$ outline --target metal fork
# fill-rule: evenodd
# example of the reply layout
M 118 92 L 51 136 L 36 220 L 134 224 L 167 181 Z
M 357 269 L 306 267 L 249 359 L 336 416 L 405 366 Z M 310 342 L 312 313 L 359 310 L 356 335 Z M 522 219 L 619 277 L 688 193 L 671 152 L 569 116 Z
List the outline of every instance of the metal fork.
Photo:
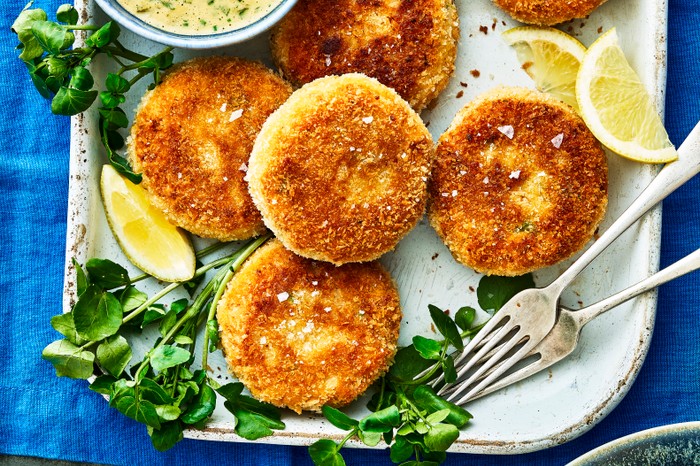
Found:
M 615 222 L 560 276 L 546 287 L 524 290 L 509 300 L 465 347 L 455 359 L 459 383 L 445 385 L 437 393 L 443 395 L 450 391 L 446 398 L 451 401 L 467 390 L 463 398 L 469 399 L 489 386 L 537 346 L 553 328 L 557 317 L 558 302 L 562 292 L 587 265 L 644 214 L 700 171 L 700 123 L 698 123 L 678 150 L 679 159 L 666 165 L 639 196 Z M 464 378 L 469 371 L 469 376 Z
M 458 404 L 463 404 L 506 387 L 526 378 L 552 365 L 570 355 L 577 346 L 582 328 L 589 322 L 601 314 L 643 293 L 653 289 L 669 281 L 693 271 L 700 269 L 700 248 L 689 255 L 664 269 L 634 285 L 597 303 L 578 310 L 574 310 L 560 306 L 557 321 L 553 328 L 542 341 L 524 356 L 523 361 L 530 361 L 484 389 L 470 396 L 465 396 L 454 402 Z M 449 387 L 445 393 L 452 393 Z

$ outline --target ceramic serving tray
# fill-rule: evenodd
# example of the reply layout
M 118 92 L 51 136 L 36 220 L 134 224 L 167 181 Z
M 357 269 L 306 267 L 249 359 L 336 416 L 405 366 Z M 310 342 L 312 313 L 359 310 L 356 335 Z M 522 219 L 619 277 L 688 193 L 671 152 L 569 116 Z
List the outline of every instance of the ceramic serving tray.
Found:
M 656 296 L 650 292 L 604 315 L 584 328 L 579 347 L 569 358 L 530 379 L 467 405 L 474 418 L 449 451 L 476 453 L 516 454 L 547 448 L 570 440 L 589 430 L 618 404 L 633 382 L 647 353 L 654 322 Z M 499 85 L 534 86 L 520 67 L 514 52 L 499 35 L 517 24 L 488 0 L 457 0 L 461 29 L 455 76 L 432 107 L 421 114 L 436 141 L 460 108 L 478 94 Z M 453 310 L 466 305 L 478 307 L 475 289 L 481 276 L 455 261 L 425 219 L 392 251 L 381 259 L 398 283 L 404 314 L 399 344 L 409 344 L 414 334 L 432 334 L 427 304 Z M 68 311 L 75 295 L 73 257 L 81 263 L 92 257 L 109 258 L 129 267 L 108 227 L 99 197 L 99 172 L 106 159 L 99 140 L 95 111 L 73 117 L 72 126 L 64 308 Z M 588 18 L 567 23 L 560 27 L 588 45 L 609 28 L 616 27 L 624 52 L 654 98 L 660 112 L 664 103 L 667 0 L 609 0 Z M 655 210 L 635 225 L 602 254 L 566 291 L 561 303 L 574 308 L 590 304 L 648 276 L 658 269 L 660 234 L 660 210 Z M 656 167 L 635 163 L 609 153 L 609 206 L 601 232 L 626 208 L 657 172 Z M 260 441 L 279 444 L 307 445 L 322 437 L 340 439 L 344 434 L 316 414 L 283 413 L 286 429 Z M 245 441 L 233 433 L 233 418 L 220 404 L 205 430 L 186 430 L 187 437 L 216 441 Z M 244 44 L 208 52 L 254 58 L 271 66 L 266 34 Z M 124 31 L 121 40 L 129 48 L 149 54 L 163 47 Z M 82 20 L 98 23 L 108 20 L 90 0 L 76 1 Z M 539 287 L 547 284 L 571 262 L 567 262 L 538 272 L 534 278 Z M 215 352 L 210 359 L 211 368 L 222 381 L 230 378 L 221 352 Z M 123 106 L 131 118 L 145 87 L 144 82 Z M 347 407 L 348 414 L 361 417 L 366 411 L 364 398 Z M 92 70 L 98 83 L 111 69 L 98 61 Z M 192 52 L 176 50 L 176 62 L 193 56 Z M 142 288 L 150 294 L 161 285 L 154 282 Z

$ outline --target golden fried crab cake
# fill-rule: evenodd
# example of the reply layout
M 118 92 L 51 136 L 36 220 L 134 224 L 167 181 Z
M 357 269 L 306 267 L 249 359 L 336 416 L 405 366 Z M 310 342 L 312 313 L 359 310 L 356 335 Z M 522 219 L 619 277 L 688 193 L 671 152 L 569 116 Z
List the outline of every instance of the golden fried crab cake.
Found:
M 244 178 L 248 160 L 255 139 L 266 118 L 285 101 L 293 90 L 283 79 L 261 64 L 230 57 L 213 56 L 191 60 L 174 67 L 157 87 L 145 95 L 137 111 L 128 144 L 128 155 L 134 170 L 142 172 L 144 186 L 152 203 L 163 211 L 171 222 L 199 236 L 225 241 L 249 238 L 261 234 L 265 229 L 262 219 L 250 198 Z
M 426 107 L 446 86 L 454 70 L 459 29 L 457 10 L 452 0 L 300 0 L 272 32 L 271 41 L 273 58 L 287 79 L 298 86 L 323 76 L 359 72 L 375 78 L 394 89 L 418 112 Z
M 549 26 L 554 25 L 577 18 L 583 18 L 587 16 L 607 0 L 494 0 L 494 3 L 516 20 L 524 23 L 543 26 Z
M 446 132 L 440 137 L 429 189 L 429 217 L 433 226 L 458 261 L 484 274 L 515 276 L 554 264 L 571 256 L 590 240 L 603 217 L 607 204 L 607 161 L 600 145 L 581 119 L 572 108 L 543 93 L 521 88 L 500 88 L 483 94 L 460 111 Z
M 304 257 L 340 264 L 373 260 L 392 249 L 402 237 L 412 229 L 423 215 L 427 198 L 427 180 L 434 151 L 431 135 L 419 117 L 396 92 L 361 73 L 321 78 L 297 90 L 264 124 L 251 155 L 248 173 L 249 190 L 268 227 L 285 246 Z
M 323 405 L 343 406 L 361 395 L 375 380 L 386 372 L 395 355 L 401 317 L 398 293 L 390 276 L 378 262 L 345 265 L 340 267 L 303 258 L 289 251 L 278 240 L 271 240 L 252 255 L 232 279 L 217 308 L 222 347 L 231 372 L 248 388 L 254 397 L 280 407 L 287 407 L 299 413 L 303 410 L 320 411 Z

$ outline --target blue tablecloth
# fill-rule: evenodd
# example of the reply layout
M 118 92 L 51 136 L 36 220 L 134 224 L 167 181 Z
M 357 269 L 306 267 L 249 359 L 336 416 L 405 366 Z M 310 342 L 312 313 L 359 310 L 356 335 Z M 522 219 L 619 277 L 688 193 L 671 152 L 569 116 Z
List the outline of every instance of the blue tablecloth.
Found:
M 157 453 L 151 446 L 144 428 L 110 408 L 100 396 L 88 390 L 83 382 L 56 378 L 52 367 L 40 358 L 41 349 L 58 336 L 48 323 L 51 316 L 61 312 L 68 181 L 69 119 L 50 115 L 46 101 L 33 90 L 21 63 L 15 56 L 16 37 L 9 32 L 10 23 L 28 0 L 5 0 L 0 11 L 0 89 L 2 108 L 0 151 L 0 453 L 124 465 L 184 464 L 299 465 L 311 464 L 305 448 L 185 440 L 166 453 Z M 582 437 L 549 450 L 518 456 L 449 455 L 447 464 L 499 465 L 514 464 L 560 465 L 612 439 L 653 426 L 700 419 L 700 274 L 678 279 L 660 289 L 656 326 L 648 357 L 628 395 L 610 415 Z M 666 100 L 666 123 L 673 143 L 680 144 L 700 116 L 700 0 L 669 0 L 668 47 L 668 84 Z M 662 265 L 666 265 L 693 251 L 700 243 L 700 203 L 697 199 L 700 179 L 694 179 L 664 202 L 662 249 Z M 385 451 L 345 450 L 347 462 L 354 465 L 391 464 Z M 40 0 L 37 5 L 53 12 L 61 2 L 57 0 Z

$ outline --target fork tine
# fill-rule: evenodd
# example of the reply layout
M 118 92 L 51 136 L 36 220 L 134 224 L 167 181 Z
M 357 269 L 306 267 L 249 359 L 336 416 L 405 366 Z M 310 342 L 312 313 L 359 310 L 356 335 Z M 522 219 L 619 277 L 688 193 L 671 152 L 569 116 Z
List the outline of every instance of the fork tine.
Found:
M 515 383 L 543 370 L 553 363 L 543 357 L 523 367 L 501 379 L 470 397 L 465 399 L 464 402 L 471 401 L 492 393 Z M 528 355 L 524 359 L 529 357 Z
M 457 378 L 459 379 L 477 363 L 483 360 L 486 355 L 499 343 L 512 332 L 515 327 L 509 318 L 505 323 L 505 324 L 498 328 L 494 336 L 475 353 L 457 372 Z M 487 371 L 492 365 L 498 362 L 498 359 L 490 358 L 479 370 Z M 465 350 L 455 362 L 455 367 L 464 360 L 464 359 L 471 351 L 468 352 L 466 347 Z M 438 390 L 438 395 L 442 395 L 445 392 L 447 385 Z
M 478 363 L 483 363 L 491 358 L 509 342 L 505 342 L 491 349 Z M 443 391 L 443 395 L 448 395 L 458 389 L 458 385 L 464 381 L 458 379 L 456 382 L 445 387 Z M 502 360 L 488 370 L 477 379 L 479 381 L 488 376 L 496 370 L 500 368 L 506 361 Z M 523 361 L 537 353 L 537 347 L 528 354 L 524 356 Z M 523 338 L 516 345 L 524 343 L 527 339 Z
M 522 329 L 516 326 L 516 333 L 510 336 L 508 339 L 494 355 L 488 359 L 472 374 L 466 380 L 456 384 L 457 388 L 447 399 L 449 402 L 477 381 L 488 371 L 502 361 L 510 351 L 529 336 L 522 334 Z M 511 362 L 512 357 L 503 361 L 501 367 L 497 368 L 494 372 L 483 380 L 493 380 L 493 374 L 498 374 L 503 373 L 520 359 L 524 353 L 521 353 L 519 349 L 514 355 L 520 354 L 519 358 Z M 458 371 L 458 378 L 463 376 L 467 371 L 477 363 L 483 360 L 483 355 L 478 354 Z M 480 352 L 484 351 L 485 346 Z M 511 333 L 510 331 L 504 337 Z
M 489 344 L 494 337 L 502 327 L 506 325 L 512 318 L 508 315 L 499 316 L 497 314 L 491 318 L 477 334 L 473 337 L 465 347 L 461 354 L 455 361 L 455 365 L 459 364 L 467 355 L 477 349 Z
M 456 404 L 464 404 L 476 394 L 488 387 L 491 384 L 500 376 L 518 362 L 524 359 L 529 352 L 536 346 L 536 342 L 527 341 L 522 347 L 504 361 L 498 369 L 494 370 L 491 374 L 484 378 L 473 388 L 465 395 L 457 401 L 452 401 Z M 472 379 L 460 385 L 460 389 L 447 398 L 451 402 L 455 397 L 457 395 L 462 392 L 477 380 L 472 375 Z

